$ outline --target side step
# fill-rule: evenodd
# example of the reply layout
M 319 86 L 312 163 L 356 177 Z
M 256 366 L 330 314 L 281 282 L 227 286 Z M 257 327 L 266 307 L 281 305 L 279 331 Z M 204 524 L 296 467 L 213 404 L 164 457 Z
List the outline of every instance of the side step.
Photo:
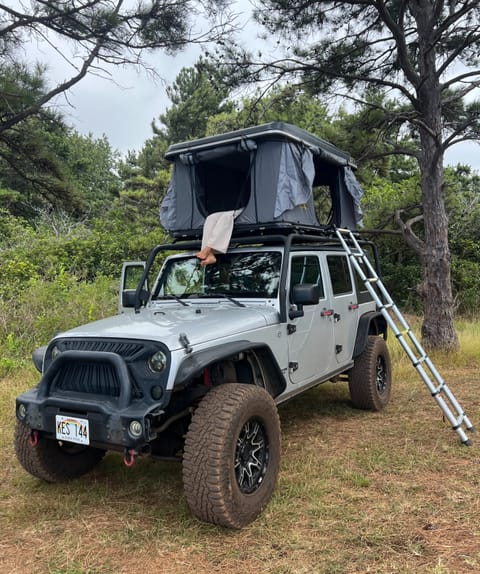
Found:
M 470 446 L 471 442 L 464 430 L 474 433 L 475 429 L 452 392 L 444 381 L 398 308 L 393 301 L 390 295 L 351 230 L 347 229 L 336 228 L 335 232 L 354 267 L 396 337 L 410 360 L 451 425 L 453 430 L 457 432 L 463 444 Z

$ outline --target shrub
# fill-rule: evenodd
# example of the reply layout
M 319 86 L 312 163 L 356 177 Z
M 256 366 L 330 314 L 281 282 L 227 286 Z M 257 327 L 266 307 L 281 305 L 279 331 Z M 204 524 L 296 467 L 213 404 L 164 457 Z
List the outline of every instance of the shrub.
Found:
M 115 313 L 117 302 L 117 281 L 108 277 L 100 276 L 93 282 L 78 281 L 76 277 L 63 272 L 57 275 L 55 281 L 48 281 L 36 278 L 31 280 L 22 290 L 12 293 L 10 297 L 3 296 L 0 300 L 0 353 L 4 366 L 13 367 L 12 361 L 22 362 L 26 360 L 34 349 L 48 342 L 56 333 Z

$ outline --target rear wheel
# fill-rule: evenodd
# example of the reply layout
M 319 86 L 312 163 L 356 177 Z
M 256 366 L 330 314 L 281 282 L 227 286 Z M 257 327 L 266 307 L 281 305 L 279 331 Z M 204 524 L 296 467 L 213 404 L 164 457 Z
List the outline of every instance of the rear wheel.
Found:
M 186 499 L 194 515 L 202 520 L 233 528 L 241 528 L 255 519 L 270 500 L 277 480 L 280 460 L 280 424 L 276 406 L 271 396 L 263 388 L 244 384 L 225 384 L 210 391 L 204 398 L 195 412 L 186 437 L 183 464 L 183 477 Z
M 388 403 L 391 396 L 392 377 L 391 370 L 391 363 L 387 345 L 383 338 L 376 336 L 369 336 L 365 349 L 355 360 L 354 366 L 349 373 L 349 386 L 351 398 L 353 403 L 356 408 L 375 411 L 381 411 Z
M 102 459 L 105 454 L 106 450 L 71 443 L 41 438 L 34 447 L 30 441 L 31 433 L 30 428 L 17 420 L 15 429 L 14 442 L 17 458 L 24 469 L 34 476 L 49 482 L 65 482 L 79 477 L 93 469 Z

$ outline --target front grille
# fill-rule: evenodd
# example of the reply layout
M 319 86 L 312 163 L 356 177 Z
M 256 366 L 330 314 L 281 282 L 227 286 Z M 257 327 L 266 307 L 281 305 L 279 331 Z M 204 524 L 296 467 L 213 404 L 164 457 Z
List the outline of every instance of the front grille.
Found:
M 115 368 L 109 363 L 90 363 L 70 362 L 63 366 L 56 375 L 53 383 L 56 390 L 77 392 L 115 397 L 120 397 L 120 386 L 116 374 Z
M 145 381 L 152 379 L 158 380 L 157 376 L 149 371 L 147 365 L 148 358 L 161 347 L 158 343 L 145 340 L 102 338 L 72 338 L 56 338 L 50 345 L 46 355 L 45 368 L 46 374 L 54 361 L 51 357 L 52 350 L 57 347 L 62 353 L 68 351 L 79 352 L 77 357 L 71 357 L 60 366 L 52 381 L 51 392 L 75 392 L 108 397 L 120 397 L 122 384 L 118 379 L 118 374 L 114 364 L 109 359 L 90 361 L 87 352 L 115 354 L 124 360 L 127 367 L 132 398 L 141 398 L 145 395 L 143 388 Z

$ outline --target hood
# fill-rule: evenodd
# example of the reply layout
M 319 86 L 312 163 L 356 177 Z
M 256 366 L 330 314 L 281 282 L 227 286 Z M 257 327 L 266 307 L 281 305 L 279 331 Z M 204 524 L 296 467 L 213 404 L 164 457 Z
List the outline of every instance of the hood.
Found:
M 167 345 L 171 351 L 181 347 L 179 340 L 179 333 L 185 333 L 191 345 L 199 344 L 224 338 L 232 335 L 244 333 L 273 324 L 278 323 L 278 312 L 271 307 L 259 306 L 238 307 L 227 301 L 220 303 L 182 306 L 176 303 L 163 304 L 158 306 L 141 309 L 140 313 L 127 313 L 104 319 L 81 326 L 62 333 L 58 337 L 95 337 L 137 339 L 160 341 Z

